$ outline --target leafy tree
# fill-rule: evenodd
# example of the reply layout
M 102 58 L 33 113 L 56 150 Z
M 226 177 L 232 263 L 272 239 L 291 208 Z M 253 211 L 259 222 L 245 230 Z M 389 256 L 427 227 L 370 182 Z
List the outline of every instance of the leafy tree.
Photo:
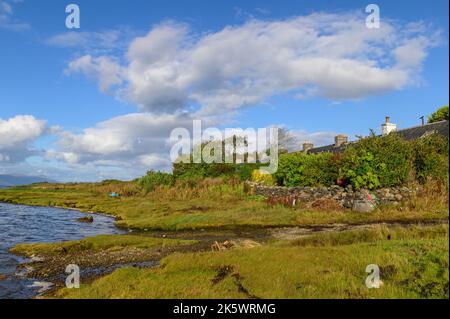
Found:
M 432 123 L 444 120 L 449 120 L 449 106 L 443 106 L 436 111 L 430 116 L 428 118 L 428 123 Z

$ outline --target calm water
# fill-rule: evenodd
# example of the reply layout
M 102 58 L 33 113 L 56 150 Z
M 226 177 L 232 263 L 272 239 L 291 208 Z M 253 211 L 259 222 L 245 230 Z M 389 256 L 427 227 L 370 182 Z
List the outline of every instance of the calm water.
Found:
M 44 242 L 49 242 L 71 240 L 75 240 L 90 236 L 101 234 L 110 234 L 121 233 L 121 231 L 114 226 L 114 219 L 100 215 L 91 215 L 95 218 L 93 223 L 81 223 L 76 221 L 77 219 L 87 215 L 76 211 L 55 208 L 41 207 L 33 207 L 18 205 L 13 205 L 0 203 L 0 275 L 6 276 L 6 279 L 0 279 L 0 299 L 11 298 L 29 298 L 35 296 L 41 287 L 37 286 L 34 280 L 25 278 L 16 273 L 16 267 L 23 260 L 19 257 L 9 253 L 8 250 L 16 244 L 21 243 Z

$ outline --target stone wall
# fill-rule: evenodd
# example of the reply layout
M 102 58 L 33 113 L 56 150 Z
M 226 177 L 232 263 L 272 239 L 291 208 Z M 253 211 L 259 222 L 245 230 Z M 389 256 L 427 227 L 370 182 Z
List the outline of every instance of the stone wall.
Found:
M 340 207 L 353 209 L 357 211 L 366 212 L 372 211 L 378 205 L 399 205 L 401 202 L 412 199 L 418 192 L 419 188 L 397 187 L 380 189 L 371 191 L 365 190 L 354 190 L 350 185 L 345 188 L 339 186 L 323 187 L 292 187 L 266 186 L 250 182 L 248 182 L 247 186 L 250 192 L 255 195 L 261 195 L 270 198 L 279 198 L 288 197 L 292 198 L 294 202 L 311 203 L 319 200 L 330 199 L 335 201 Z

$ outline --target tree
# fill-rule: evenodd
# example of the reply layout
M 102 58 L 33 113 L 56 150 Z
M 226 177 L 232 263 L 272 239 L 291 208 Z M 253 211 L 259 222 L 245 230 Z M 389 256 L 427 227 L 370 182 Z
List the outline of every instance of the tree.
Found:
M 278 130 L 278 144 L 279 152 L 284 153 L 288 152 L 289 151 L 293 151 L 297 148 L 298 144 L 297 138 L 287 129 L 283 127 L 279 127 Z
M 428 123 L 432 123 L 444 120 L 449 120 L 449 106 L 443 106 L 436 111 L 430 116 L 428 118 Z

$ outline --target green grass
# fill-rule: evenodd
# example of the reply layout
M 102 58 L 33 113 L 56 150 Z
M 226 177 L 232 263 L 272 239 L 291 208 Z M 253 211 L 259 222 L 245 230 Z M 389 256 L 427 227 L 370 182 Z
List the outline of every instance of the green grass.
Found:
M 131 192 L 133 184 L 114 186 L 88 183 L 71 185 L 57 184 L 53 185 L 45 184 L 0 190 L 0 201 L 10 203 L 40 206 L 55 206 L 109 214 L 117 217 L 117 226 L 146 230 L 170 230 L 229 229 L 247 227 L 278 227 L 320 225 L 334 223 L 352 224 L 401 221 L 414 222 L 448 218 L 447 202 L 434 199 L 422 206 L 395 208 L 381 208 L 369 214 L 342 210 L 335 211 L 321 210 L 294 209 L 281 206 L 270 206 L 259 197 L 246 195 L 241 185 L 200 185 L 194 188 L 175 187 L 158 189 L 151 193 Z M 122 187 L 131 194 L 117 199 L 108 198 L 108 193 L 115 187 Z
M 80 240 L 55 243 L 18 244 L 10 250 L 13 253 L 26 256 L 39 255 L 53 255 L 63 253 L 74 253 L 82 251 L 96 251 L 110 249 L 119 250 L 128 247 L 147 249 L 157 247 L 162 247 L 194 244 L 198 241 L 190 240 L 166 239 L 134 235 L 97 235 L 99 236 L 90 237 Z
M 398 228 L 383 228 L 342 233 L 316 235 L 314 240 L 276 242 L 268 245 L 249 249 L 235 249 L 222 252 L 192 253 L 171 255 L 161 261 L 162 267 L 157 269 L 145 269 L 127 268 L 121 269 L 88 285 L 82 285 L 80 289 L 63 289 L 57 292 L 56 297 L 67 298 L 275 298 L 448 298 L 449 272 L 449 253 L 448 226 L 436 226 L 432 227 L 404 229 Z M 380 266 L 383 285 L 380 289 L 368 289 L 365 285 L 366 275 L 365 271 L 367 264 L 376 264 Z M 324 240 L 318 240 L 322 235 Z
M 392 240 L 432 239 L 435 238 L 448 236 L 448 224 L 440 224 L 442 225 L 430 226 L 431 227 L 417 226 L 403 227 L 399 226 L 395 227 L 379 226 L 374 226 L 371 230 L 363 229 L 359 229 L 342 232 L 334 232 L 315 234 L 288 242 L 283 245 L 294 246 L 328 246 L 347 245 L 355 243 L 375 243 L 379 241 Z
M 253 248 L 238 248 L 221 252 L 175 253 L 161 260 L 161 268 L 153 269 L 123 268 L 78 289 L 57 291 L 56 297 L 67 298 L 318 298 L 448 298 L 448 271 L 449 243 L 448 224 L 439 226 L 387 227 L 374 226 L 369 229 L 358 229 L 346 232 L 322 233 L 290 241 L 271 241 L 265 245 Z M 281 206 L 270 206 L 260 197 L 247 195 L 240 184 L 228 184 L 204 181 L 194 187 L 161 187 L 147 194 L 139 190 L 134 183 L 60 184 L 44 184 L 0 190 L 0 201 L 19 204 L 73 208 L 88 212 L 106 213 L 116 217 L 118 226 L 147 230 L 206 230 L 210 231 L 248 227 L 254 228 L 322 225 L 335 223 L 348 224 L 428 222 L 439 219 L 448 219 L 448 198 L 446 194 L 430 192 L 400 207 L 381 207 L 371 213 L 358 213 L 346 210 L 288 208 Z M 48 244 L 20 244 L 12 249 L 14 253 L 29 255 L 50 255 L 79 251 L 118 250 L 129 247 L 148 248 L 166 245 L 181 245 L 195 243 L 191 241 L 160 239 L 139 235 L 114 235 L 93 237 L 77 241 Z M 365 285 L 367 264 L 379 264 L 384 285 L 379 289 L 368 289 Z M 112 190 L 125 195 L 113 200 L 107 196 Z

